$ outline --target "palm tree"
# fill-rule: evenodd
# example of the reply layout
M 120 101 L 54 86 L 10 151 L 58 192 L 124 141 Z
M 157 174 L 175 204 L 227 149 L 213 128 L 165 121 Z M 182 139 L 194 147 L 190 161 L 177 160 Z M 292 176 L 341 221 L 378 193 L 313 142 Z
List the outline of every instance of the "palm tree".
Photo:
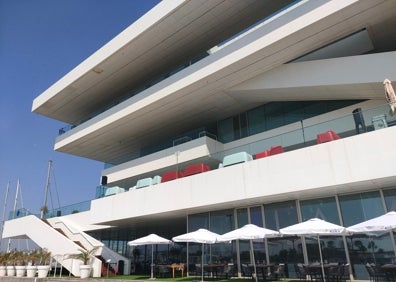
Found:
M 10 255 L 10 253 L 0 253 L 0 265 L 2 266 L 6 266 Z
M 39 265 L 47 265 L 48 262 L 49 264 L 49 260 L 51 257 L 51 252 L 46 249 L 42 249 L 41 251 L 37 252 L 37 256 Z
M 76 254 L 72 254 L 68 256 L 69 258 L 73 259 L 77 259 L 83 261 L 83 265 L 88 265 L 91 257 L 98 249 L 99 247 L 98 245 L 90 250 L 82 249 L 81 248 L 79 249 L 80 253 Z

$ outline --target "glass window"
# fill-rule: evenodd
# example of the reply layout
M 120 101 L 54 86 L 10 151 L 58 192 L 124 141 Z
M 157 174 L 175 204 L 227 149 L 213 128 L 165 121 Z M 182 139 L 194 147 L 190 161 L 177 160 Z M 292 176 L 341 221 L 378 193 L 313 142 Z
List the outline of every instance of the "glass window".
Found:
M 241 264 L 247 264 L 251 263 L 250 252 L 250 245 L 249 241 L 243 240 L 239 240 L 239 244 L 240 260 Z M 237 228 L 243 227 L 245 225 L 249 223 L 248 220 L 248 212 L 246 208 L 242 208 L 244 209 L 238 209 L 237 212 Z
M 282 103 L 271 103 L 265 105 L 266 116 L 266 120 L 267 130 L 273 129 L 284 125 L 284 116 L 282 107 Z
M 247 209 L 245 208 L 241 209 L 237 209 L 237 228 L 239 228 L 249 223 L 248 220 L 248 218 Z
M 263 226 L 263 217 L 262 210 L 260 206 L 256 207 L 251 207 L 250 210 L 250 223 L 254 224 L 261 227 Z
M 364 265 L 368 262 L 371 263 L 381 264 L 389 262 L 391 257 L 394 258 L 394 253 L 392 249 L 392 244 L 390 240 L 390 236 L 388 233 L 381 236 L 372 236 L 365 234 L 357 234 L 347 237 L 348 248 L 352 267 L 353 267 L 356 279 L 367 279 L 367 272 Z M 384 214 L 384 209 L 379 191 L 372 191 L 374 192 L 360 193 L 351 195 L 339 196 L 340 207 L 343 220 L 345 226 L 350 226 Z
M 209 229 L 209 213 L 204 213 L 200 214 L 190 215 L 188 217 L 188 232 L 192 232 L 197 230 L 201 228 L 208 229 Z
M 234 135 L 233 118 L 228 118 L 218 122 L 218 127 L 217 131 L 218 137 L 220 141 L 225 143 L 230 142 L 234 140 Z
M 247 115 L 248 121 L 248 125 L 249 135 L 252 135 L 263 132 L 266 130 L 265 117 L 265 108 L 266 107 L 262 106 L 249 111 L 248 111 Z
M 339 196 L 340 207 L 344 226 L 350 226 L 358 223 L 384 214 L 384 207 L 383 207 L 379 191 L 372 191 L 374 192 L 361 193 L 349 195 Z
M 246 112 L 245 113 L 241 113 L 239 116 L 239 122 L 240 134 L 240 138 L 243 138 L 248 136 L 248 116 Z
M 254 240 L 252 244 L 253 246 L 254 253 L 254 257 L 257 263 L 262 263 L 266 261 L 265 243 L 264 239 L 262 240 Z M 250 223 L 254 224 L 261 227 L 263 226 L 263 218 L 262 209 L 259 205 L 258 207 L 251 207 L 250 210 Z
M 223 234 L 230 231 L 234 229 L 234 221 L 233 210 L 223 210 L 221 211 L 211 212 L 210 215 L 210 229 L 211 231 L 219 234 Z
M 267 205 L 264 206 L 265 217 L 266 227 L 267 228 L 278 231 L 280 229 L 287 226 L 298 223 L 297 211 L 295 201 L 289 201 L 285 202 Z
M 303 263 L 303 256 L 301 239 L 296 236 L 286 236 L 288 237 L 276 238 L 267 238 L 270 263 L 284 263 L 288 265 L 287 269 L 291 270 L 294 269 L 293 264 L 299 262 Z M 267 228 L 278 231 L 281 228 L 289 226 L 298 223 L 297 211 L 295 201 L 290 201 L 286 202 L 267 205 L 264 206 L 265 222 Z M 289 277 L 293 276 L 292 272 L 288 272 Z
M 284 102 L 283 108 L 285 115 L 285 124 L 289 124 L 295 122 L 300 121 L 304 119 L 304 113 L 303 102 Z
M 192 232 L 197 230 L 201 228 L 209 229 L 209 213 L 201 213 L 203 214 L 188 215 L 188 232 Z M 194 243 L 190 243 L 188 246 L 188 258 L 189 264 L 201 264 L 202 258 L 202 244 Z M 208 245 L 205 245 L 204 254 L 204 263 L 207 263 L 209 260 L 210 254 Z M 176 244 L 181 246 L 186 245 L 183 243 Z
M 328 101 L 324 102 L 320 101 L 312 101 L 310 102 L 305 102 L 305 109 L 304 107 L 305 117 L 307 118 L 316 116 L 326 112 L 326 106 L 327 104 L 332 102 L 333 101 Z
M 310 200 L 301 201 L 300 204 L 301 213 L 303 222 L 312 218 L 317 218 L 339 225 L 340 223 L 335 198 L 330 196 L 329 198 L 325 198 Z
M 218 122 L 217 129 L 219 140 L 223 142 L 228 142 L 259 133 L 295 122 L 341 108 L 360 102 L 357 100 L 343 100 L 341 101 L 302 101 L 271 102 L 245 112 L 240 113 L 231 117 L 225 119 Z
M 210 230 L 221 235 L 230 231 L 234 230 L 234 221 L 233 210 L 222 210 L 224 211 L 210 212 Z M 211 252 L 210 261 L 213 263 L 229 263 L 233 261 L 236 256 L 235 247 L 236 242 L 232 241 L 231 243 L 218 243 L 210 245 L 210 254 Z
M 387 212 L 392 211 L 396 211 L 396 189 L 386 189 L 388 190 L 384 190 L 383 193 L 385 200 L 386 206 L 386 210 Z
M 301 201 L 300 206 L 302 218 L 302 222 L 313 218 L 318 218 L 339 225 L 340 221 L 335 199 L 333 196 L 328 198 L 324 198 L 311 200 Z M 322 251 L 322 257 L 323 261 L 332 262 L 346 262 L 346 254 L 342 237 L 340 236 L 320 236 L 320 240 Z M 310 262 L 320 262 L 320 256 L 317 238 L 306 236 L 306 244 L 308 260 Z

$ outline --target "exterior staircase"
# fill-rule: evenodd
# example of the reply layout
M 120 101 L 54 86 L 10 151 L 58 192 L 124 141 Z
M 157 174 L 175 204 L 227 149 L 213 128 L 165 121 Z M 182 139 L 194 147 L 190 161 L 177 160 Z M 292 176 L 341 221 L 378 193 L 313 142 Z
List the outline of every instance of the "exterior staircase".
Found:
M 125 266 L 130 265 L 129 260 L 115 252 L 104 246 L 104 244 L 68 223 L 60 218 L 52 218 L 48 220 L 43 220 L 33 215 L 26 216 L 6 221 L 4 227 L 3 238 L 29 238 L 42 248 L 44 248 L 51 252 L 53 259 L 64 268 L 68 270 L 73 276 L 80 276 L 80 271 L 79 266 L 82 261 L 68 258 L 68 255 L 79 253 L 80 249 L 89 250 L 99 247 L 97 252 L 90 262 L 93 268 L 92 277 L 100 277 L 107 274 L 107 269 L 109 269 L 109 275 L 116 274 L 116 270 L 112 267 L 108 266 L 106 261 L 117 262 L 122 261 Z M 127 266 L 122 274 L 129 274 L 129 270 Z M 17 226 L 24 226 L 26 227 L 22 230 Z

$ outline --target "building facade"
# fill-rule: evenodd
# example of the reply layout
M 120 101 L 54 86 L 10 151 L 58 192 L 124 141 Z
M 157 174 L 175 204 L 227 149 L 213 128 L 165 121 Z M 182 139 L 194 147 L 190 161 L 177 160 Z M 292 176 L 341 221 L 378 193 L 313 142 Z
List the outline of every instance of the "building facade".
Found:
M 97 196 L 85 211 L 60 215 L 59 220 L 89 234 L 117 253 L 130 259 L 133 271 L 144 271 L 150 264 L 149 247 L 138 247 L 139 253 L 127 246 L 128 241 L 153 233 L 169 238 L 203 227 L 221 234 L 250 223 L 276 230 L 315 217 L 346 227 L 395 209 L 396 199 L 395 139 L 396 135 L 396 119 L 385 99 L 383 82 L 386 78 L 396 82 L 396 14 L 396 1 L 342 0 L 281 1 L 260 0 L 228 1 L 164 0 L 35 99 L 32 108 L 33 112 L 71 124 L 60 130 L 54 146 L 57 151 L 95 160 L 105 163 Z M 326 261 L 349 263 L 354 279 L 369 278 L 364 266 L 367 262 L 385 263 L 393 261 L 396 251 L 393 232 L 376 238 L 365 234 L 343 237 L 321 237 L 323 256 Z M 255 258 L 258 262 L 285 263 L 288 277 L 296 277 L 294 264 L 319 261 L 319 251 L 316 238 L 304 237 L 280 237 L 254 242 Z M 205 246 L 205 261 L 234 263 L 238 272 L 242 273 L 241 265 L 251 263 L 250 242 L 239 241 Z M 192 268 L 200 259 L 200 245 L 192 244 L 156 247 L 155 260 L 159 263 L 182 262 Z M 9 223 L 7 232 L 12 236 L 18 236 Z

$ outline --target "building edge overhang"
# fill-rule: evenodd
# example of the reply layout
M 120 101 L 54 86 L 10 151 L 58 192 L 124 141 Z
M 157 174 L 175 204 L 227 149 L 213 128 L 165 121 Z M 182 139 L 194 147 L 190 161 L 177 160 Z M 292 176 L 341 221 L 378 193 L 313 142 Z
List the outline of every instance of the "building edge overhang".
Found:
M 70 77 L 67 83 L 56 83 L 34 101 L 32 110 L 37 113 L 75 125 L 86 119 L 94 113 L 111 103 L 111 98 L 123 99 L 124 96 L 144 87 L 148 87 L 146 83 L 158 78 L 159 74 L 181 65 L 203 53 L 208 49 L 256 21 L 293 2 L 292 0 L 285 0 L 273 2 L 269 0 L 263 1 L 248 0 L 234 3 L 230 5 L 228 1 L 207 1 L 201 4 L 197 1 L 186 0 L 170 1 L 166 0 L 160 3 L 135 23 L 130 26 L 127 31 L 137 25 L 143 18 L 150 22 L 151 26 L 144 26 L 142 32 L 137 31 L 138 35 L 129 41 L 121 42 L 118 47 L 113 44 L 124 32 L 104 46 L 112 46 L 114 53 L 105 54 L 101 60 L 91 60 L 97 56 L 104 47 L 97 52 L 63 78 Z M 49 100 L 42 99 L 47 92 Z M 92 64 L 82 67 L 85 63 L 93 61 Z M 119 80 L 115 86 L 113 80 Z M 94 99 L 95 103 L 87 103 Z M 62 107 L 58 107 L 60 103 L 64 103 Z M 198 38 L 191 38 L 196 34 Z M 240 25 L 234 25 L 235 21 Z M 247 12 L 250 16 L 246 17 Z
M 98 65 L 122 49 L 129 43 L 149 29 L 150 27 L 159 22 L 162 18 L 166 16 L 187 0 L 162 0 L 162 1 L 140 18 L 120 33 L 114 38 L 86 59 L 37 97 L 34 100 L 32 106 L 32 112 L 43 114 L 40 110 L 44 103 L 48 103 L 53 97 L 63 91 L 72 93 L 74 88 L 69 86 L 82 77 L 90 72 L 98 74 L 101 70 L 94 70 Z
M 158 117 L 157 108 L 162 108 L 162 115 L 173 112 L 175 107 L 170 111 L 166 110 L 173 103 L 183 103 L 183 101 L 192 101 L 191 99 L 199 96 L 197 91 L 213 96 L 213 89 L 225 83 L 227 79 L 232 80 L 234 84 L 246 75 L 246 69 L 253 67 L 249 64 L 257 55 L 258 49 L 263 53 L 264 46 L 271 49 L 271 44 L 279 44 L 279 37 L 294 34 L 294 30 L 299 30 L 310 26 L 310 22 L 298 19 L 298 24 L 294 21 L 286 26 L 281 26 L 282 32 L 276 30 L 259 38 L 254 38 L 257 34 L 250 39 L 247 45 L 240 48 L 231 45 L 215 53 L 180 73 L 167 79 L 103 113 L 93 118 L 85 123 L 58 137 L 55 146 L 56 150 L 106 162 L 108 158 L 79 153 L 70 149 L 82 148 L 79 144 L 87 141 L 91 142 L 100 135 L 102 144 L 109 143 L 104 137 L 103 132 L 99 132 L 100 127 L 104 129 L 111 124 L 113 128 L 121 129 L 116 123 L 129 124 L 127 120 L 134 120 L 136 125 L 134 129 L 142 130 L 138 124 L 147 124 L 153 117 Z M 308 15 L 311 22 L 321 22 L 324 10 L 327 16 L 343 8 L 324 5 L 315 9 L 315 13 Z M 117 136 L 116 131 L 112 130 L 111 144 L 115 144 L 113 137 Z M 240 75 L 234 70 L 238 67 L 245 71 Z M 156 133 L 162 128 L 157 121 L 151 125 L 157 124 Z M 253 70 L 249 70 L 252 76 L 259 75 Z M 134 145 L 128 144 L 128 152 L 132 149 Z M 121 115 L 128 116 L 128 119 L 120 119 Z M 149 112 L 155 112 L 156 114 L 147 116 Z M 229 96 L 225 95 L 228 100 L 223 103 L 230 102 Z M 213 79 L 217 80 L 213 83 L 207 83 Z M 210 101 L 210 99 L 200 99 L 200 101 Z M 161 120 L 167 120 L 166 116 L 162 116 Z M 291 45 L 290 39 L 284 39 Z M 179 96 L 176 100 L 170 96 Z M 199 108 L 208 109 L 206 105 Z M 128 130 L 131 139 L 133 134 Z M 268 56 L 262 60 L 269 60 Z M 179 109 L 186 109 L 185 105 Z M 129 142 L 141 141 L 137 139 Z M 223 108 L 230 109 L 229 105 Z M 105 146 L 110 148 L 110 143 Z M 241 45 L 237 41 L 236 46 Z M 251 55 L 247 59 L 247 54 Z M 141 137 L 136 134 L 136 138 Z M 95 150 L 96 155 L 99 150 Z M 278 31 L 282 34 L 277 35 Z M 191 90 L 193 86 L 197 87 Z M 257 60 L 254 65 L 258 64 Z M 86 136 L 88 139 L 83 140 Z

